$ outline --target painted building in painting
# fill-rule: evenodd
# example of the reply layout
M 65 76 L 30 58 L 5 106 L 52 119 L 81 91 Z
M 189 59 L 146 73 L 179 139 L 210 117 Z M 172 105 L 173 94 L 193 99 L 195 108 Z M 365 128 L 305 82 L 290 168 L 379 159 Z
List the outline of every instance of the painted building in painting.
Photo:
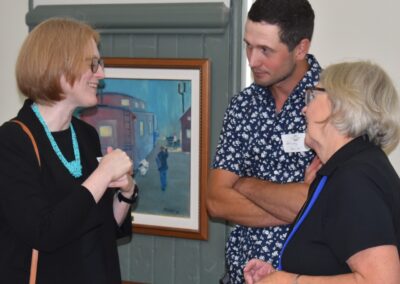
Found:
M 182 132 L 181 134 L 182 140 L 181 144 L 182 152 L 190 152 L 191 150 L 191 108 L 190 108 L 181 116 L 180 120 Z

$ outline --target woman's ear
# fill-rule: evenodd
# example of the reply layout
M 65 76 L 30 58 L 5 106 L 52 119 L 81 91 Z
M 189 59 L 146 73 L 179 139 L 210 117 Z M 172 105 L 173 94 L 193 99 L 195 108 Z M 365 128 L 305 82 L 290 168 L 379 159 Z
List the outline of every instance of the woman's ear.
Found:
M 66 78 L 64 74 L 62 74 L 60 78 L 60 85 L 63 93 L 67 93 L 68 91 L 72 89 L 72 87 L 70 83 L 66 80 Z

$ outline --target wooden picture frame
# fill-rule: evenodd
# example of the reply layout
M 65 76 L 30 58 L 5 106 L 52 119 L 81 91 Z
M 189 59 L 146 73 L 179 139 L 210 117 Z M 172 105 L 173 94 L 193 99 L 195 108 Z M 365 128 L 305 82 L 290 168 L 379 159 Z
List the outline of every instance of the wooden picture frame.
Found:
M 99 133 L 103 154 L 107 146 L 117 147 L 127 152 L 134 161 L 135 179 L 140 189 L 139 198 L 132 211 L 133 223 L 133 232 L 147 234 L 174 237 L 206 240 L 208 236 L 208 219 L 205 204 L 205 200 L 209 163 L 209 73 L 210 65 L 208 59 L 164 59 L 142 58 L 104 58 L 106 77 L 100 85 L 98 93 L 98 105 L 94 108 L 85 109 L 80 112 L 80 118 L 94 125 Z

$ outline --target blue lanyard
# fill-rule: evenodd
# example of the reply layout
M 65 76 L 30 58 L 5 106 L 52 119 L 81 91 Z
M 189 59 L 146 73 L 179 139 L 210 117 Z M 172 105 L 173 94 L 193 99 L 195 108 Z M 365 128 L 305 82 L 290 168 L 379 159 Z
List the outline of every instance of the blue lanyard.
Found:
M 327 176 L 323 176 L 317 187 L 316 191 L 314 192 L 310 201 L 304 212 L 299 219 L 295 224 L 292 230 L 286 240 L 280 253 L 278 271 L 282 270 L 282 256 L 287 245 L 293 237 L 294 235 L 297 231 L 313 206 L 316 201 L 326 182 L 327 178 Z

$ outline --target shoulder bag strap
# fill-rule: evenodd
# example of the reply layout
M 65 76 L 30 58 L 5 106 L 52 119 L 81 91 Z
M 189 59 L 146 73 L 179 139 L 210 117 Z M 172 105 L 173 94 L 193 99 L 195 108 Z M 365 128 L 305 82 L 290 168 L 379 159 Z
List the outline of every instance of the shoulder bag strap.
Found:
M 27 134 L 31 141 L 37 158 L 39 166 L 41 166 L 41 161 L 37 144 L 33 135 L 28 127 L 22 122 L 18 120 L 15 119 L 10 122 L 13 122 L 19 124 L 25 133 Z
M 29 284 L 34 284 L 36 283 L 37 269 L 39 255 L 38 250 L 34 249 L 32 249 L 32 253 L 31 264 L 30 273 Z M 37 144 L 33 135 L 27 126 L 22 122 L 18 120 L 15 119 L 10 122 L 13 122 L 19 124 L 25 133 L 27 134 L 31 141 L 38 161 L 39 167 L 41 166 L 41 162 L 38 148 Z

